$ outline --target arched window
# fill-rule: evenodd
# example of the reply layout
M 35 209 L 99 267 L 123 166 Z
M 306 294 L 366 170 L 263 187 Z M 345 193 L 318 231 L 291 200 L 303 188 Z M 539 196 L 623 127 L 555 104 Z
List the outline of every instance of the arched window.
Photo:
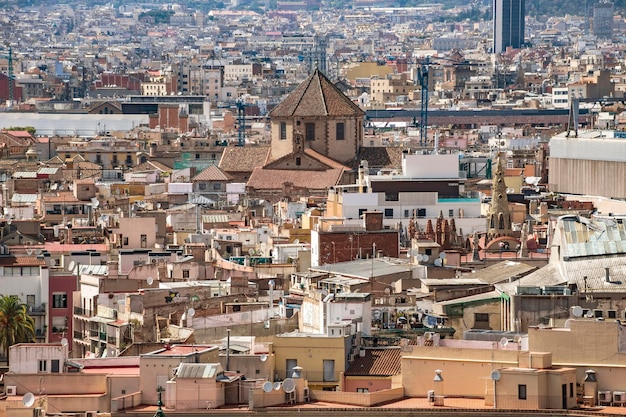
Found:
M 498 228 L 500 229 L 504 229 L 504 216 L 505 215 L 501 214 L 499 216 L 499 224 Z

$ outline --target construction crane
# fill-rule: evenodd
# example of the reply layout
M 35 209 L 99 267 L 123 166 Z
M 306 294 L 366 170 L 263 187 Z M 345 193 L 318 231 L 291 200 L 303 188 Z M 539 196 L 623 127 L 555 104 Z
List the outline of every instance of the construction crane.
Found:
M 238 146 L 243 147 L 245 144 L 245 131 L 246 127 L 245 120 L 245 109 L 246 105 L 243 98 L 239 97 L 236 101 L 237 112 L 238 130 Z
M 421 91 L 420 123 L 420 147 L 426 147 L 427 143 L 427 128 L 428 104 L 429 96 L 428 92 L 430 59 L 429 55 L 420 65 L 417 73 Z
M 439 62 L 432 62 L 430 56 L 428 56 L 420 62 L 417 72 L 417 75 L 421 91 L 420 122 L 420 147 L 426 147 L 428 142 L 427 138 L 429 93 L 428 91 L 429 85 L 430 64 Z M 453 59 L 441 57 L 435 57 L 434 61 L 448 61 L 452 65 L 470 65 L 467 61 L 459 62 Z
M 8 55 L 0 55 L 0 58 L 8 59 L 8 72 L 7 77 L 8 75 L 9 98 L 9 104 L 12 109 L 14 102 L 14 84 L 13 61 L 12 47 L 9 45 L 8 51 Z

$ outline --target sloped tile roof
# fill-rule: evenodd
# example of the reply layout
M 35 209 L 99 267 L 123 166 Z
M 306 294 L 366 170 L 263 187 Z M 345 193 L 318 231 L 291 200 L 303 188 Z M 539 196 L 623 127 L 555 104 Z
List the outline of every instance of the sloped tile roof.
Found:
M 331 168 L 342 169 L 350 169 L 346 166 L 325 155 L 321 154 L 318 152 L 310 148 L 304 150 L 305 154 L 323 163 Z
M 193 181 L 229 181 L 233 177 L 225 173 L 216 166 L 212 165 L 202 171 L 197 175 L 193 179 Z
M 348 369 L 345 373 L 346 376 L 389 376 L 401 374 L 401 351 L 399 347 L 392 347 L 390 348 L 381 348 L 365 349 L 365 357 L 357 355 L 354 362 L 350 365 Z
M 271 112 L 269 117 L 289 117 L 300 116 L 305 117 L 328 116 L 363 116 L 364 112 L 344 94 L 322 73 L 317 68 L 313 74 L 304 81 L 294 90 L 278 105 Z
M 402 169 L 402 154 L 403 148 L 397 147 L 361 147 L 356 163 L 358 165 L 353 168 L 357 168 L 361 161 L 366 160 L 368 161 L 368 166 L 372 168 L 386 168 L 400 170 Z
M 291 183 L 295 187 L 313 190 L 325 190 L 338 184 L 343 174 L 343 169 L 331 169 L 324 171 L 264 169 L 259 167 L 254 169 L 246 185 L 249 188 L 260 190 L 278 190 L 282 189 L 285 183 Z
M 221 170 L 225 172 L 251 172 L 257 167 L 261 167 L 266 164 L 270 151 L 270 146 L 229 146 L 224 149 L 219 165 L 218 165 Z

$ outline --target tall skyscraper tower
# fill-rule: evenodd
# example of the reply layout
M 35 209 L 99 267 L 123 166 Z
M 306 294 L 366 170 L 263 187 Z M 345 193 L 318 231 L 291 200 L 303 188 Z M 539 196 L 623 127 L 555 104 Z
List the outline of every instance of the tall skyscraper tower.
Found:
M 524 43 L 525 21 L 525 0 L 493 0 L 493 53 L 502 53 L 507 47 L 520 48 Z
M 614 4 L 612 2 L 604 0 L 594 5 L 593 10 L 593 34 L 597 37 L 603 39 L 612 39 L 613 33 Z

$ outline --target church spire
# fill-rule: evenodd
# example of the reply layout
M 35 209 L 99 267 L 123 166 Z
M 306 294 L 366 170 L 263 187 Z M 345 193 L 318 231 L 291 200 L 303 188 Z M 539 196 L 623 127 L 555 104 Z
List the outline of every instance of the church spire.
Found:
M 506 191 L 506 186 L 504 180 L 504 174 L 502 166 L 502 154 L 498 155 L 496 170 L 493 177 L 492 190 L 492 197 L 489 210 L 487 217 L 487 242 L 501 236 L 512 236 L 511 226 L 512 226 Z

